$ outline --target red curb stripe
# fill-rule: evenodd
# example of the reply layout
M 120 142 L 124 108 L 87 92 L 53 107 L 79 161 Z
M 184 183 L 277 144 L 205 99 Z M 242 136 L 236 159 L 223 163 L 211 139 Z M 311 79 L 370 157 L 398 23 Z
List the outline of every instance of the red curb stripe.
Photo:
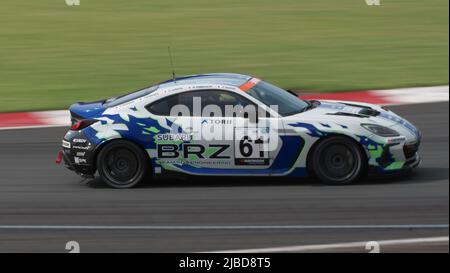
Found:
M 351 101 L 368 103 L 377 104 L 388 104 L 393 102 L 380 96 L 375 95 L 373 91 L 356 91 L 354 92 L 331 93 L 315 94 L 307 94 L 298 96 L 302 99 L 306 99 L 327 100 L 334 100 Z
M 30 126 L 45 125 L 44 121 L 43 123 L 34 113 L 21 112 L 23 113 L 0 113 L 0 127 L 15 127 Z

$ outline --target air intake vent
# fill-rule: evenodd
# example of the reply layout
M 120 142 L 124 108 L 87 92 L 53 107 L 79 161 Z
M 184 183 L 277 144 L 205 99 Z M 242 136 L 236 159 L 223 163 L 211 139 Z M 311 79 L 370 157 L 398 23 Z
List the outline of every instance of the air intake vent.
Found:
M 415 156 L 416 152 L 418 151 L 419 145 L 418 143 L 413 143 L 415 144 L 410 144 L 404 145 L 403 149 L 405 157 L 407 159 Z
M 365 108 L 361 110 L 360 109 L 359 114 L 363 115 L 372 116 L 377 116 L 381 113 L 379 111 L 369 108 Z

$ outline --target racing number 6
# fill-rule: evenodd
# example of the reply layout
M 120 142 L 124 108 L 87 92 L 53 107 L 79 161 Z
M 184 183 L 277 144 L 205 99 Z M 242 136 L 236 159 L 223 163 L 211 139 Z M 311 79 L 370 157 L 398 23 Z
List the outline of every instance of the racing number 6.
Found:
M 248 141 L 248 136 L 246 136 L 240 140 L 239 145 L 240 154 L 245 157 L 248 157 L 252 155 L 253 151 L 252 145 L 248 142 L 245 141 Z

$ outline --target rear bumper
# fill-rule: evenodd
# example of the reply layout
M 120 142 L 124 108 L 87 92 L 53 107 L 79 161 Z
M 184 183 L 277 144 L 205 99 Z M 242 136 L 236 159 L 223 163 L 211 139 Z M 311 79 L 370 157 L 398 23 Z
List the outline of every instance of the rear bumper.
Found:
M 90 177 L 95 173 L 96 169 L 95 163 L 95 159 L 96 145 L 92 144 L 82 131 L 68 131 L 63 139 L 63 143 L 61 151 L 62 153 L 62 160 L 64 164 L 68 169 L 73 171 L 80 175 Z
M 73 171 L 82 176 L 93 176 L 96 170 L 94 165 L 92 164 L 82 164 L 74 162 L 71 158 L 71 152 L 65 151 L 65 149 L 64 148 L 62 152 L 63 158 L 63 162 L 66 168 L 67 168 L 72 171 Z

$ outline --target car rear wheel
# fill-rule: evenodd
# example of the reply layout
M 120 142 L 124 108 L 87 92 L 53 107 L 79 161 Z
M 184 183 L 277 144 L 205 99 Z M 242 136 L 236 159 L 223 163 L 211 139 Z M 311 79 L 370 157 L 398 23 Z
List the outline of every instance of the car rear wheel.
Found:
M 142 149 L 136 145 L 128 141 L 122 140 L 117 140 L 106 144 L 106 146 L 102 148 L 97 158 L 97 168 L 100 176 L 107 185 L 116 188 L 130 188 L 139 184 L 146 177 L 149 167 L 148 157 Z
M 365 157 L 359 146 L 352 140 L 345 137 L 337 136 L 335 137 L 331 137 L 320 142 L 313 152 L 312 164 L 313 170 L 316 175 L 323 183 L 336 185 L 349 184 L 354 182 L 360 178 L 365 172 Z

